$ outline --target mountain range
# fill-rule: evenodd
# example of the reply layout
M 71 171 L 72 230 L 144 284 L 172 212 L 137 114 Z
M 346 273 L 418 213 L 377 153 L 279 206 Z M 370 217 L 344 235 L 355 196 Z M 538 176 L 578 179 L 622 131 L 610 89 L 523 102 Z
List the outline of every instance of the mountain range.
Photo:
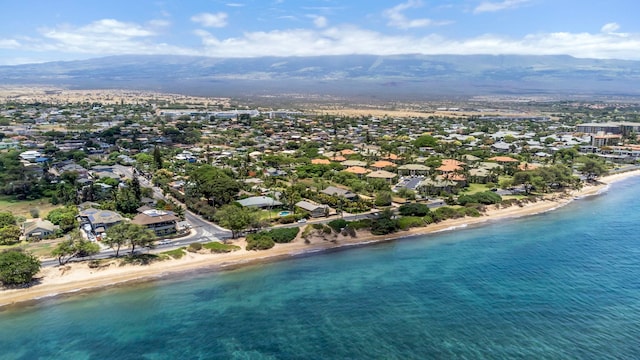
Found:
M 32 84 L 51 85 L 77 89 L 111 88 L 149 90 L 211 96 L 253 96 L 287 94 L 333 95 L 342 97 L 391 99 L 421 99 L 435 97 L 485 95 L 531 95 L 574 96 L 640 96 L 640 61 L 587 59 L 564 56 L 480 55 L 407 55 L 386 56 L 366 55 L 301 57 L 219 58 L 184 56 L 124 55 L 83 60 L 7 66 L 0 66 L 0 84 Z

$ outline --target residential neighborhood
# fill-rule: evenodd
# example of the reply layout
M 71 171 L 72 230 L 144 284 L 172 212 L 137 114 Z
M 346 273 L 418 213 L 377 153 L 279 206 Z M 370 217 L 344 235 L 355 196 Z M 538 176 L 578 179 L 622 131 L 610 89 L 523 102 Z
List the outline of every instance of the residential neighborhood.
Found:
M 217 99 L 205 99 L 198 105 L 139 99 L 134 103 L 111 103 L 91 102 L 59 104 L 7 102 L 0 109 L 0 147 L 5 171 L 2 192 L 17 199 L 47 198 L 56 206 L 75 207 L 72 223 L 60 227 L 60 217 L 24 219 L 20 229 L 24 239 L 57 238 L 77 227 L 88 240 L 101 242 L 113 227 L 124 222 L 139 225 L 158 238 L 188 234 L 191 225 L 185 219 L 185 209 L 223 227 L 230 224 L 225 207 L 236 206 L 251 214 L 250 219 L 232 226 L 233 235 L 317 219 L 332 219 L 357 214 L 373 214 L 411 203 L 423 203 L 430 209 L 460 205 L 459 197 L 490 191 L 508 200 L 579 187 L 605 172 L 636 165 L 640 154 L 637 107 L 622 103 L 596 107 L 589 103 L 570 103 L 523 105 L 519 111 L 530 115 L 500 116 L 506 109 L 486 110 L 486 104 L 467 104 L 437 115 L 437 105 L 423 117 L 327 115 L 300 109 L 247 108 Z

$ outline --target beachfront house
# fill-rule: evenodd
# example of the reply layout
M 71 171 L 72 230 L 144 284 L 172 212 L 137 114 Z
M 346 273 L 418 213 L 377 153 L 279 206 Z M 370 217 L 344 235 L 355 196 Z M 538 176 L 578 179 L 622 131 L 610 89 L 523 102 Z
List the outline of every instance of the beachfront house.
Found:
M 145 210 L 132 219 L 132 223 L 140 225 L 153 231 L 156 236 L 163 236 L 176 233 L 178 228 L 177 225 L 180 219 L 175 215 L 172 212 L 154 209 Z
M 89 208 L 81 211 L 78 216 L 82 226 L 88 224 L 92 232 L 97 235 L 104 233 L 109 228 L 117 224 L 121 223 L 124 219 L 121 215 L 116 212 L 108 210 L 102 210 L 93 208 Z
M 257 208 L 264 209 L 278 207 L 283 205 L 282 203 L 270 197 L 266 196 L 254 196 L 243 199 L 237 201 L 241 206 L 251 208 Z
M 330 207 L 327 205 L 322 205 L 313 203 L 306 201 L 299 201 L 294 205 L 298 208 L 308 213 L 311 217 L 316 218 L 326 216 L 330 213 Z

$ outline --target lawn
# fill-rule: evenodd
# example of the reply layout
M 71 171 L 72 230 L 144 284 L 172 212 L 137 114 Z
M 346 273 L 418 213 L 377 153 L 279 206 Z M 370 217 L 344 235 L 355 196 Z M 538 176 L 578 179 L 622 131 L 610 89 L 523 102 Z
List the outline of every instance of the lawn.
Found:
M 462 193 L 466 195 L 471 195 L 480 192 L 491 190 L 492 189 L 488 187 L 484 184 L 476 183 L 470 183 L 469 185 Z
M 53 209 L 61 207 L 61 205 L 55 205 L 51 204 L 48 198 L 44 198 L 35 200 L 17 200 L 10 196 L 0 196 L 0 212 L 10 212 L 15 216 L 22 216 L 28 219 L 32 218 L 31 213 L 31 209 L 36 209 L 40 217 L 43 218 Z
M 57 245 L 61 240 L 59 239 L 57 240 L 45 240 L 38 242 L 28 242 L 24 241 L 18 244 L 12 245 L 6 245 L 0 246 L 0 251 L 7 249 L 19 247 L 22 248 L 40 258 L 52 258 L 51 252 Z

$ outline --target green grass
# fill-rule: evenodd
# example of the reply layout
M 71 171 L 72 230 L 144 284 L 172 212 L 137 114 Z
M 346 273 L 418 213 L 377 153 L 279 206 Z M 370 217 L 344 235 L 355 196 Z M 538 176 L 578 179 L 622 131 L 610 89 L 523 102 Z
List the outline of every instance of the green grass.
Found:
M 467 195 L 471 195 L 480 192 L 491 190 L 492 189 L 488 187 L 484 184 L 476 183 L 470 183 L 468 187 L 463 191 L 460 193 Z
M 183 257 L 186 253 L 185 254 L 185 249 L 186 248 L 182 247 L 180 248 L 163 252 L 159 254 L 160 256 L 164 258 L 165 256 L 168 257 L 175 259 L 179 259 Z
M 41 218 L 44 218 L 52 210 L 56 208 L 62 207 L 62 205 L 55 205 L 51 204 L 48 198 L 44 198 L 33 200 L 17 200 L 11 196 L 0 196 L 0 212 L 10 211 L 15 216 L 22 216 L 28 219 L 32 218 L 30 211 L 32 209 L 37 209 Z
M 218 242 L 212 242 L 203 244 L 204 249 L 208 249 L 213 253 L 226 253 L 239 250 L 240 248 L 239 246 L 230 244 L 225 244 Z

